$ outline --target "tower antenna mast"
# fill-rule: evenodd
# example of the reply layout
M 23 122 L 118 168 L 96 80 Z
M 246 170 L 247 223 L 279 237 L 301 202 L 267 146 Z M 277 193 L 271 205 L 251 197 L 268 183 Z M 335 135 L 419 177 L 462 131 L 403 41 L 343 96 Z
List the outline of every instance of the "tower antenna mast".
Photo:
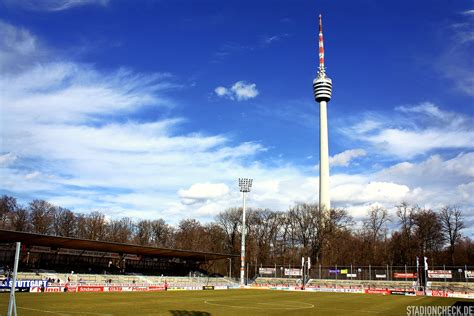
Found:
M 320 13 L 319 18 L 319 73 L 325 73 L 324 58 L 324 45 L 323 40 L 322 21 L 322 16 Z

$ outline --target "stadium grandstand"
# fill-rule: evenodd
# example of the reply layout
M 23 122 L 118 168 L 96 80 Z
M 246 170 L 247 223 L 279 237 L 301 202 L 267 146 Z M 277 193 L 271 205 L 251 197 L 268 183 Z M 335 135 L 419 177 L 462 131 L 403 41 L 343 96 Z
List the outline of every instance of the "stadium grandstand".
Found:
M 182 250 L 100 241 L 45 235 L 5 230 L 0 230 L 0 265 L 7 280 L 14 260 L 16 242 L 21 242 L 18 281 L 47 281 L 48 287 L 58 291 L 64 291 L 64 288 L 88 287 L 107 287 L 127 286 L 135 290 L 153 290 L 153 285 L 160 289 L 166 284 L 167 288 L 195 289 L 203 286 L 232 287 L 237 284 L 230 279 L 223 277 L 209 276 L 208 271 L 217 260 L 238 257 L 238 255 Z

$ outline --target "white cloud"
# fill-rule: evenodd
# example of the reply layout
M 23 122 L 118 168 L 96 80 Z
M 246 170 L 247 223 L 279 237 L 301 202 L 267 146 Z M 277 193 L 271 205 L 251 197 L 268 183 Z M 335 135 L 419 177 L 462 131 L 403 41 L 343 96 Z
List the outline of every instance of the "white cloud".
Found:
M 268 36 L 264 36 L 262 42 L 262 46 L 264 47 L 276 42 L 280 41 L 290 36 L 288 33 L 279 33 L 281 34 L 276 34 Z
M 254 98 L 259 94 L 259 92 L 256 88 L 256 84 L 252 83 L 253 84 L 247 84 L 246 82 L 242 81 L 238 81 L 231 87 L 231 91 L 233 91 L 238 101 L 239 100 L 245 100 L 249 99 Z
M 113 113 L 118 114 L 122 111 L 135 111 L 137 107 L 148 105 L 162 105 L 171 106 L 170 102 L 158 96 L 155 92 L 170 88 L 171 84 L 165 81 L 166 74 L 156 74 L 148 75 L 136 74 L 124 69 L 108 74 L 100 74 L 88 65 L 69 63 L 49 63 L 35 66 L 22 73 L 5 75 L 0 78 L 0 85 L 8 84 L 9 89 L 4 92 L 1 97 L 6 115 L 13 115 L 17 118 L 21 117 L 21 113 L 27 112 L 38 122 L 74 122 L 90 120 L 94 115 Z
M 37 38 L 26 29 L 21 27 L 17 27 L 5 22 L 0 19 L 0 70 L 2 73 L 24 69 L 24 67 L 27 67 L 40 60 L 44 57 L 46 49 L 40 45 Z
M 0 155 L 0 166 L 5 166 L 10 164 L 14 162 L 18 157 L 12 153 L 11 152 L 6 154 Z
M 280 36 L 276 35 L 272 35 L 274 36 L 268 36 L 264 38 L 264 43 L 267 44 L 271 44 L 273 42 L 280 40 Z
M 366 151 L 362 149 L 350 149 L 352 150 L 347 150 L 334 156 L 329 158 L 330 165 L 333 166 L 343 166 L 347 167 L 354 158 L 356 158 L 366 156 Z
M 443 38 L 443 49 L 438 54 L 437 59 L 432 64 L 439 73 L 446 78 L 448 85 L 456 88 L 460 91 L 470 96 L 474 96 L 474 65 L 472 62 L 472 44 L 474 40 L 474 17 L 473 10 L 468 10 L 461 13 L 457 19 L 447 28 L 440 38 Z
M 171 222 L 183 216 L 193 216 L 194 212 L 200 216 L 205 216 L 204 211 L 233 205 L 234 197 L 228 200 L 219 195 L 229 191 L 226 182 L 244 172 L 243 161 L 266 149 L 256 142 L 233 143 L 228 137 L 220 135 L 184 134 L 178 132 L 180 125 L 186 121 L 179 117 L 144 122 L 122 119 L 135 113 L 145 106 L 153 106 L 158 113 L 162 107 L 173 107 L 174 102 L 165 96 L 166 91 L 175 87 L 168 74 L 141 74 L 125 69 L 107 73 L 98 71 L 93 66 L 67 61 L 37 63 L 26 68 L 0 75 L 0 84 L 10 87 L 0 95 L 2 148 L 1 189 L 14 193 L 27 194 L 33 198 L 46 198 L 63 203 L 65 207 L 84 209 L 98 208 L 110 214 L 156 218 L 166 214 Z M 202 186 L 196 185 L 204 181 L 218 183 L 217 187 L 207 187 L 220 194 L 214 196 L 210 193 L 198 195 L 196 191 L 205 191 Z M 177 191 L 184 200 L 208 199 L 197 211 L 193 205 L 176 204 L 180 197 Z
M 346 207 L 353 216 L 363 217 L 367 209 L 375 202 L 394 212 L 394 206 L 402 201 L 422 207 L 431 208 L 436 210 L 445 205 L 455 205 L 461 208 L 467 218 L 474 218 L 474 210 L 472 202 L 474 190 L 474 170 L 472 164 L 474 160 L 474 152 L 468 152 L 446 160 L 437 155 L 432 156 L 418 163 L 408 162 L 402 162 L 373 173 L 356 175 L 338 174 L 333 174 L 330 179 L 331 189 L 330 193 L 333 206 Z
M 423 154 L 435 149 L 450 148 L 471 148 L 474 143 L 474 134 L 461 131 L 446 131 L 433 129 L 422 131 L 411 131 L 395 129 L 386 129 L 376 135 L 367 137 L 366 140 L 376 145 L 388 154 L 394 154 L 401 157 L 411 158 L 419 154 Z
M 404 115 L 402 118 L 394 116 L 390 117 L 385 117 L 379 116 L 378 118 L 370 117 L 350 127 L 345 127 L 340 129 L 345 136 L 371 144 L 379 154 L 394 156 L 405 159 L 414 157 L 418 155 L 427 154 L 435 150 L 442 149 L 469 149 L 474 147 L 474 135 L 471 124 L 473 118 L 466 115 L 444 111 L 435 105 L 430 103 L 423 103 L 413 107 L 398 107 L 397 110 Z
M 32 180 L 37 178 L 41 176 L 41 172 L 37 171 L 33 171 L 35 172 L 28 173 L 25 177 L 26 180 Z
M 219 96 L 225 96 L 229 94 L 229 92 L 227 88 L 220 86 L 215 89 L 215 93 Z
M 214 91 L 220 97 L 226 97 L 232 100 L 242 101 L 254 98 L 258 96 L 259 92 L 256 87 L 256 83 L 247 83 L 244 81 L 239 81 L 235 83 L 229 88 L 221 86 L 217 87 Z
M 403 200 L 410 191 L 410 188 L 406 185 L 399 182 L 394 179 L 386 179 L 389 181 L 377 181 L 375 174 L 369 175 L 358 175 L 336 174 L 331 177 L 331 201 L 336 204 L 343 205 L 349 208 L 362 204 L 373 203 L 377 202 L 392 206 L 396 203 Z
M 379 172 L 377 176 L 380 179 L 395 179 L 412 187 L 432 187 L 436 185 L 440 185 L 440 178 L 443 186 L 451 187 L 469 182 L 474 179 L 474 166 L 472 163 L 474 160 L 474 152 L 462 153 L 451 159 L 445 160 L 439 155 L 432 155 L 422 162 L 416 163 L 404 162 L 398 163 Z
M 438 107 L 431 103 L 427 102 L 412 107 L 402 106 L 396 108 L 397 110 L 408 113 L 417 113 L 426 114 L 431 116 L 437 119 L 441 119 L 444 120 L 445 118 L 445 113 L 438 108 Z
M 214 183 L 198 183 L 194 184 L 187 190 L 181 189 L 178 192 L 179 197 L 180 197 L 183 204 L 193 204 L 206 201 L 207 200 L 212 200 L 223 197 L 229 193 L 229 188 L 226 184 L 222 183 L 212 184 Z
M 373 119 L 367 119 L 354 125 L 353 129 L 359 133 L 363 134 L 377 129 L 381 127 L 382 123 Z

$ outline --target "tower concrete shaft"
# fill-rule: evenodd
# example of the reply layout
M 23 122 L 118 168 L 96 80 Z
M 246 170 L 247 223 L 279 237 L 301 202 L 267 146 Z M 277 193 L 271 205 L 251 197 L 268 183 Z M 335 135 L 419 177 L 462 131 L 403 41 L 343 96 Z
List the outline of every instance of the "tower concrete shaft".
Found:
M 330 210 L 329 182 L 329 157 L 327 111 L 327 104 L 330 100 L 332 95 L 332 80 L 326 75 L 326 71 L 324 63 L 324 49 L 322 27 L 322 16 L 319 14 L 319 67 L 317 77 L 313 81 L 313 89 L 316 102 L 318 102 L 320 106 L 320 161 L 319 168 L 320 166 L 319 181 L 319 206 L 321 210 Z
M 319 182 L 319 206 L 321 210 L 330 210 L 329 182 L 329 160 L 328 137 L 327 110 L 327 101 L 322 100 L 319 104 L 320 106 L 320 159 Z

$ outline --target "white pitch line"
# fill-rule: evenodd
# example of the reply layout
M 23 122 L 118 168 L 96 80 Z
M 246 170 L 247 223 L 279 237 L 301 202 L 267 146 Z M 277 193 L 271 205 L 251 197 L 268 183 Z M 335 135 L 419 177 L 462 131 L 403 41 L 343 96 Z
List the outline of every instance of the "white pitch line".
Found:
M 216 303 L 212 301 L 205 300 L 204 303 L 210 305 L 226 307 L 245 309 L 250 309 L 269 310 L 273 310 L 282 309 L 291 310 L 308 309 L 316 307 L 312 304 L 300 302 L 296 302 L 296 303 L 301 304 L 306 304 L 309 306 L 294 306 L 278 304 L 266 303 L 258 303 L 256 304 L 267 305 L 272 305 L 276 307 L 267 307 L 245 306 L 239 306 L 226 304 Z M 287 301 L 290 302 L 292 301 Z
M 316 307 L 313 304 L 301 302 L 296 302 L 299 304 L 304 304 L 308 305 L 306 307 L 298 306 L 294 306 L 282 304 L 268 303 L 258 303 L 256 304 L 266 305 L 281 306 L 286 307 L 289 309 L 307 309 Z M 290 302 L 289 300 L 288 302 Z
M 94 315 L 109 316 L 113 316 L 113 314 L 108 314 L 89 312 L 84 312 L 64 311 L 54 311 L 37 309 L 24 307 L 18 307 L 16 308 L 21 309 L 35 311 L 47 313 L 62 315 L 66 316 L 67 315 L 73 314 L 86 315 Z

